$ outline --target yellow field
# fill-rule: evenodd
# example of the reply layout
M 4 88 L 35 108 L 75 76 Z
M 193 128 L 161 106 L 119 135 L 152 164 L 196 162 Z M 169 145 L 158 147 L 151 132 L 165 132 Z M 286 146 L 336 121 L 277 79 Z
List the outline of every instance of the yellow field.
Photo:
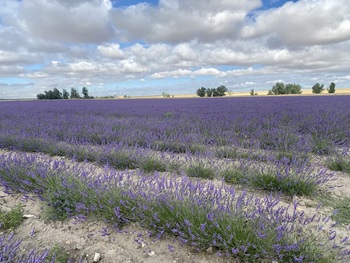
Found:
M 291 96 L 320 95 L 328 95 L 332 96 L 339 95 L 350 95 L 350 88 L 338 88 L 334 94 L 330 94 L 326 91 L 320 94 L 313 94 L 311 89 L 309 90 L 302 90 L 302 94 L 298 95 L 283 95 L 286 96 Z M 225 96 L 227 97 L 238 97 L 251 96 L 249 91 L 245 91 L 247 92 L 230 92 L 230 93 Z M 138 98 L 142 99 L 153 98 L 165 98 L 161 95 L 152 95 L 148 96 L 132 96 L 129 98 Z M 175 98 L 190 98 L 199 97 L 195 94 L 181 94 L 177 95 L 174 95 Z M 268 91 L 257 91 L 258 95 L 261 96 L 267 96 Z M 121 98 L 123 97 L 119 97 L 117 98 Z M 277 95 L 280 96 L 282 95 Z

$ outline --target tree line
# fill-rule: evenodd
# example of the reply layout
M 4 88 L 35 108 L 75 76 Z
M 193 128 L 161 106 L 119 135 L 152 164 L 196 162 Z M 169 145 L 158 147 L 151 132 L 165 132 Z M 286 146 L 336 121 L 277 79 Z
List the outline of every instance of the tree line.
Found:
M 206 88 L 202 87 L 198 89 L 197 88 L 196 94 L 200 97 L 206 97 L 204 96 L 211 97 L 216 97 L 225 96 L 228 89 L 223 85 L 220 86 L 216 88 Z
M 65 89 L 62 90 L 62 92 L 56 88 L 55 88 L 52 90 L 46 91 L 45 89 L 44 93 L 41 93 L 37 94 L 37 99 L 41 100 L 46 99 L 81 99 L 79 98 L 87 99 L 91 99 L 95 98 L 93 96 L 89 96 L 88 91 L 89 90 L 85 87 L 83 87 L 82 90 L 82 95 L 84 96 L 80 96 L 78 89 L 72 88 L 71 89 L 70 93 Z
M 268 95 L 272 95 L 289 94 L 300 94 L 302 93 L 300 84 L 294 84 L 288 83 L 290 84 L 285 84 L 282 82 L 277 82 L 272 88 L 272 89 L 268 91 Z M 312 93 L 316 94 L 320 94 L 321 93 L 325 90 L 324 85 L 324 84 L 317 83 L 312 86 Z M 336 86 L 334 82 L 332 82 L 327 89 L 328 93 L 335 93 L 335 86 Z
M 301 88 L 302 89 L 301 85 L 297 84 L 293 84 L 291 83 L 285 84 L 282 82 L 278 82 L 269 90 L 267 95 L 272 95 L 295 94 L 301 94 L 302 92 Z M 206 88 L 202 87 L 198 89 L 197 90 L 196 92 L 197 96 L 202 97 L 214 97 L 225 96 L 228 91 L 228 89 L 224 86 L 222 85 L 216 88 Z M 318 94 L 322 93 L 325 89 L 324 84 L 317 83 L 312 86 L 312 93 L 317 94 Z M 334 82 L 332 82 L 327 88 L 327 92 L 330 93 L 335 93 L 335 86 L 336 86 Z M 254 89 L 253 88 L 250 92 L 250 95 L 254 96 L 259 94 L 254 91 Z

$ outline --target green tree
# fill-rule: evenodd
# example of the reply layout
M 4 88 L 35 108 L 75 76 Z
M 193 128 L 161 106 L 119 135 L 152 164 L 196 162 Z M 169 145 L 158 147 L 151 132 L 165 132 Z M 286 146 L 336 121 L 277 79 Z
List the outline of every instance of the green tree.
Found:
M 196 94 L 200 97 L 205 97 L 206 93 L 206 88 L 202 87 L 198 89 L 197 88 Z
M 76 89 L 72 87 L 71 89 L 70 96 L 71 99 L 75 99 L 80 98 L 80 94 L 79 93 Z
M 302 93 L 301 88 L 302 87 L 298 84 L 290 84 L 290 83 L 285 85 L 285 94 L 300 94 Z
M 222 85 L 218 87 L 217 86 L 216 92 L 217 96 L 225 96 L 227 91 L 229 90 L 223 85 Z
M 83 87 L 82 92 L 84 100 L 85 99 L 89 99 L 90 98 L 88 93 L 88 89 L 85 87 Z
M 335 86 L 336 86 L 334 82 L 333 81 L 327 89 L 328 93 L 335 93 Z
M 164 92 L 163 91 L 162 96 L 165 98 L 170 98 L 172 95 L 168 93 Z
M 215 89 L 211 88 L 210 88 L 206 89 L 207 98 L 208 97 L 212 97 Z
M 46 95 L 42 93 L 38 93 L 40 94 L 37 94 L 37 99 L 41 100 L 46 99 Z
M 62 99 L 63 97 L 62 98 L 62 94 L 57 88 L 54 88 L 53 92 L 52 90 L 52 99 Z
M 62 96 L 63 99 L 69 99 L 69 92 L 65 89 L 63 89 Z
M 271 90 L 274 95 L 286 94 L 285 86 L 283 82 L 277 82 L 272 88 L 272 90 Z
M 322 84 L 317 83 L 313 86 L 312 87 L 312 93 L 319 94 L 323 92 L 324 88 L 324 84 L 320 85 Z

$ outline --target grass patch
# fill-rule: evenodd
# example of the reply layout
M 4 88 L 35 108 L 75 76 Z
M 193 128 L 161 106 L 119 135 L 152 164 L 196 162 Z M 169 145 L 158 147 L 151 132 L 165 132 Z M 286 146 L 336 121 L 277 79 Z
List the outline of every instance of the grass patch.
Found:
M 205 179 L 214 179 L 215 175 L 215 171 L 214 169 L 210 167 L 206 167 L 204 164 L 200 163 L 195 163 L 193 164 L 192 164 L 185 169 L 186 174 L 190 177 L 195 177 Z
M 238 184 L 243 182 L 244 176 L 244 175 L 241 170 L 237 169 L 234 170 L 230 169 L 226 169 L 220 173 L 220 176 L 224 179 L 226 183 L 233 184 Z
M 337 171 L 341 171 L 350 174 L 350 158 L 348 157 L 343 156 L 339 156 L 336 158 L 331 158 L 327 160 L 327 166 L 330 170 Z
M 263 172 L 251 178 L 250 183 L 253 187 L 264 190 L 281 192 L 285 194 L 290 196 L 297 195 L 304 195 L 306 196 L 311 195 L 316 191 L 316 186 L 311 182 L 304 181 L 297 178 L 293 178 L 292 176 L 284 177 L 280 177 L 276 174 L 267 172 Z
M 350 223 L 350 197 L 347 197 L 335 198 L 328 195 L 322 195 L 318 197 L 318 198 L 323 205 L 331 207 L 335 210 L 332 216 L 332 220 L 336 221 L 339 224 L 345 225 L 349 225 Z
M 70 257 L 68 253 L 62 247 L 57 244 L 55 244 L 50 250 L 46 258 L 47 262 L 64 263 L 70 262 Z
M 23 221 L 23 211 L 21 206 L 17 206 L 11 210 L 7 212 L 0 210 L 0 230 L 4 230 L 13 229 L 19 226 Z
M 138 161 L 137 166 L 139 168 L 146 172 L 151 172 L 155 171 L 164 172 L 167 170 L 167 164 L 162 161 L 154 157 L 148 156 L 147 157 L 143 159 Z

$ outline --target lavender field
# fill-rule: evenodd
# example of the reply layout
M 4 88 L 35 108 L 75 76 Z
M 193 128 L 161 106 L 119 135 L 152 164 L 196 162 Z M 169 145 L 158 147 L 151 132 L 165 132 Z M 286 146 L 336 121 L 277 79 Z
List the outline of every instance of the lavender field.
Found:
M 50 220 L 98 220 L 106 222 L 114 229 L 121 229 L 136 222 L 158 239 L 171 236 L 181 244 L 203 253 L 210 251 L 228 260 L 241 260 L 235 262 L 349 262 L 348 225 L 350 221 L 350 191 L 347 186 L 350 170 L 350 96 L 323 96 L 289 97 L 210 98 L 204 99 L 75 100 L 0 102 L 0 146 L 4 151 L 0 158 L 0 185 L 7 194 L 21 193 L 24 197 L 35 194 L 45 203 Z M 0 233 L 0 259 L 7 258 L 9 262 L 47 262 L 50 254 L 36 249 L 37 253 L 22 255 L 12 241 L 7 241 L 10 230 Z M 77 263 L 80 258 L 76 255 L 69 260 Z

